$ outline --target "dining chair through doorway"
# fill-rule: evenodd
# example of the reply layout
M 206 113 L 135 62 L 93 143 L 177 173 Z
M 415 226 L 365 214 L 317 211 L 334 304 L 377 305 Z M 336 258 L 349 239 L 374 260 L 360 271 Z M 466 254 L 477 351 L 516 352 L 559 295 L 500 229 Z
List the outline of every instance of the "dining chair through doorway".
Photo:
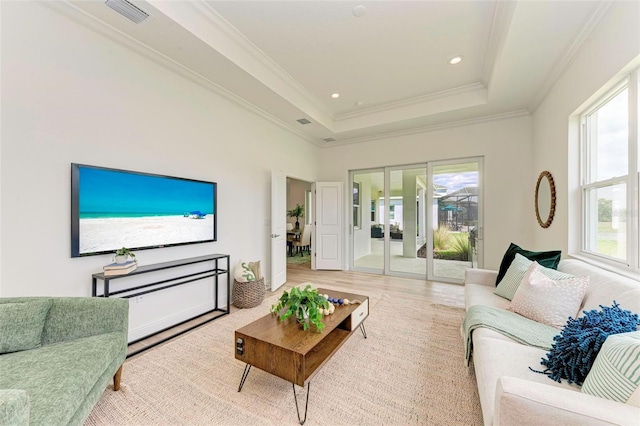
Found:
M 303 255 L 303 251 L 306 249 L 310 255 L 311 230 L 312 226 L 307 225 L 303 228 L 301 236 L 298 240 L 294 240 L 293 243 L 294 248 L 296 248 L 296 254 L 299 252 L 302 257 Z

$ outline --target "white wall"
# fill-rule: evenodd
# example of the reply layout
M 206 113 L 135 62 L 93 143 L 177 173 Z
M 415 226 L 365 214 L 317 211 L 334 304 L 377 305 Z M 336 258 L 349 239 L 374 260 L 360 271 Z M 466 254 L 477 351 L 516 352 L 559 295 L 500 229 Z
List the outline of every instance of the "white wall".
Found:
M 528 226 L 533 226 L 533 250 L 561 249 L 563 254 L 574 253 L 579 249 L 580 213 L 578 154 L 578 121 L 569 117 L 606 84 L 612 80 L 619 80 L 616 76 L 633 60 L 640 54 L 640 2 L 632 1 L 614 2 L 581 49 L 578 55 L 562 77 L 554 86 L 544 101 L 533 114 L 533 168 L 534 179 L 543 170 L 549 170 L 554 178 L 557 195 L 555 216 L 552 225 L 545 229 L 538 226 L 535 217 L 528 221 Z M 570 233 L 576 238 L 569 238 Z
M 348 183 L 348 171 L 352 170 L 476 156 L 484 156 L 484 184 L 485 194 L 484 204 L 485 231 L 484 235 L 485 267 L 497 269 L 505 250 L 512 241 L 527 247 L 531 242 L 532 227 L 530 223 L 536 219 L 533 210 L 533 188 L 531 172 L 531 120 L 529 116 L 519 117 L 433 131 L 329 148 L 321 151 L 321 164 L 320 179 L 328 181 L 340 180 Z
M 277 169 L 309 181 L 316 180 L 318 149 L 272 123 L 224 98 L 37 3 L 27 2 L 2 2 L 2 111 L 0 188 L 2 192 L 0 294 L 5 297 L 18 295 L 89 296 L 91 288 L 91 274 L 99 271 L 111 258 L 107 255 L 70 259 L 70 163 L 74 162 L 218 182 L 218 242 L 141 251 L 136 255 L 142 265 L 213 253 L 231 254 L 233 266 L 238 259 L 261 260 L 265 276 L 269 275 L 270 255 L 269 226 L 271 169 Z M 187 287 L 180 287 L 179 298 L 164 297 L 157 293 L 147 296 L 147 319 L 132 314 L 133 329 L 168 313 L 151 307 L 153 299 L 161 309 L 190 310 L 188 299 L 197 300 Z

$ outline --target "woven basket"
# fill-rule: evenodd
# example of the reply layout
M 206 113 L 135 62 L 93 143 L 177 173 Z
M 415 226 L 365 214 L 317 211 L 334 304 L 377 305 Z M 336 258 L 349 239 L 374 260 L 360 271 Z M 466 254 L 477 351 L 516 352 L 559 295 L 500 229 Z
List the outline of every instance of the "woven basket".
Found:
M 264 277 L 255 281 L 249 282 L 239 282 L 234 279 L 234 283 L 232 293 L 233 305 L 239 308 L 251 308 L 260 305 L 263 300 L 265 295 Z

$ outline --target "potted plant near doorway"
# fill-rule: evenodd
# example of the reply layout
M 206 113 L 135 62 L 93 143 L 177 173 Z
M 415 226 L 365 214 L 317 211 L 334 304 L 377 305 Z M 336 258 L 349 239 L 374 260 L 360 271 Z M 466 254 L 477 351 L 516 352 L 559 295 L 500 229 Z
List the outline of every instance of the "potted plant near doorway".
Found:
M 292 209 L 287 212 L 288 217 L 292 218 L 295 217 L 296 219 L 295 225 L 295 229 L 299 229 L 300 227 L 299 221 L 299 217 L 304 217 L 304 207 L 299 204 L 296 204 L 296 207 Z

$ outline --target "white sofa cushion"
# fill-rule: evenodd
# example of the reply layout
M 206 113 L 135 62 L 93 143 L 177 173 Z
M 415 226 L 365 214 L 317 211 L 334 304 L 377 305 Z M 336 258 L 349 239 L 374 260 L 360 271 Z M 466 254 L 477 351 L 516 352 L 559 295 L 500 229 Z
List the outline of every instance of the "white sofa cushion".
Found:
M 640 313 L 640 282 L 622 276 L 599 268 L 576 259 L 567 259 L 561 261 L 557 270 L 577 276 L 590 276 L 590 284 L 586 291 L 584 300 L 578 316 L 580 317 L 584 316 L 584 310 L 600 310 L 600 305 L 607 306 L 612 306 L 614 300 L 619 304 L 622 309 L 629 310 L 635 313 Z
M 536 262 L 532 262 L 512 300 L 508 309 L 512 311 L 535 321 L 560 329 L 566 324 L 569 317 L 575 318 L 582 303 L 586 289 L 589 283 L 589 277 L 581 277 L 558 280 L 551 279 L 541 272 L 543 268 Z
M 480 284 L 465 284 L 465 306 L 467 310 L 474 305 L 479 305 L 492 306 L 504 309 L 507 309 L 510 304 L 510 301 L 494 294 L 495 287 L 490 287 Z
M 545 367 L 540 364 L 541 359 L 547 354 L 545 350 L 520 344 L 512 341 L 481 337 L 474 332 L 473 339 L 474 348 L 473 359 L 485 425 L 493 425 L 493 413 L 496 390 L 496 384 L 499 378 L 505 376 L 514 377 L 555 387 L 570 389 L 579 393 L 580 387 L 568 384 L 566 381 L 559 383 L 550 380 L 547 375 L 534 372 L 529 369 L 530 367 L 536 370 L 544 370 Z

